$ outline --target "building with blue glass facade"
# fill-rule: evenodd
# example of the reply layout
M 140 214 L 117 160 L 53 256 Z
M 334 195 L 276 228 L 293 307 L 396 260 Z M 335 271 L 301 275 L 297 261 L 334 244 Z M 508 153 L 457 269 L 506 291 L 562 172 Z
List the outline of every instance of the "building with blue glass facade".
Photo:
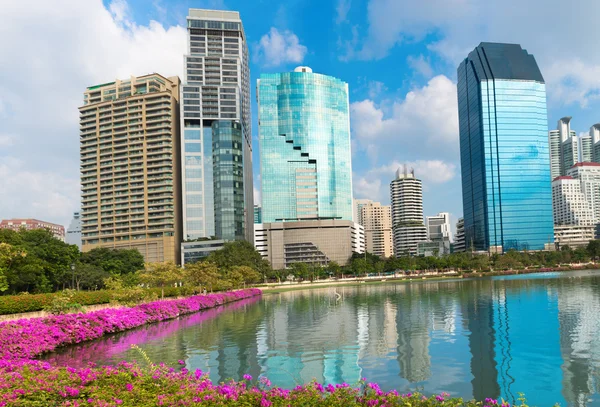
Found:
M 261 75 L 257 87 L 259 110 L 259 130 L 262 200 L 262 222 L 275 222 L 314 219 L 330 219 L 353 220 L 351 150 L 350 138 L 348 84 L 336 78 L 315 73 L 308 67 L 300 67 L 291 72 Z
M 458 95 L 460 147 L 465 237 L 466 246 L 485 251 L 532 250 L 542 250 L 553 242 L 553 220 L 545 86 L 545 82 L 533 56 L 516 44 L 480 43 L 458 67 Z

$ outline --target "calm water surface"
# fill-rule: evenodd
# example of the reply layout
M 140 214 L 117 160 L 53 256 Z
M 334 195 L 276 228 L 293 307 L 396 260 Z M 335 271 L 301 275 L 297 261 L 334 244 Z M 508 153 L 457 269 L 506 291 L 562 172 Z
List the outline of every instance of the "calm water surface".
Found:
M 445 391 L 466 398 L 502 397 L 512 403 L 522 391 L 532 405 L 550 406 L 557 402 L 564 406 L 600 406 L 600 270 L 464 280 L 329 288 L 290 292 L 246 300 L 215 309 L 127 332 L 62 350 L 47 357 L 58 363 L 81 367 L 91 361 L 102 364 L 111 364 L 123 360 L 139 360 L 140 356 L 129 347 L 135 343 L 145 350 L 153 361 L 163 361 L 175 366 L 177 360 L 184 359 L 188 369 L 203 369 L 215 381 L 241 377 L 245 373 L 268 376 L 275 386 L 291 387 L 315 379 L 327 383 L 356 382 L 363 377 L 379 383 L 383 389 L 416 390 L 429 394 Z

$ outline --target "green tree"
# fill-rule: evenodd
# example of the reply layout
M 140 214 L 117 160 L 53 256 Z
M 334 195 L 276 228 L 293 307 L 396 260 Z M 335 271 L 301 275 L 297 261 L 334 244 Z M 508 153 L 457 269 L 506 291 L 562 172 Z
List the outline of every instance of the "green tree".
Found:
M 143 283 L 151 287 L 161 287 L 161 298 L 164 298 L 164 288 L 167 286 L 172 286 L 176 283 L 181 281 L 183 276 L 182 269 L 172 262 L 158 262 L 154 263 L 146 263 L 143 270 L 139 271 L 139 280 Z
M 123 275 L 132 274 L 144 267 L 144 259 L 140 252 L 136 249 L 121 249 L 99 248 L 95 248 L 82 254 L 80 261 L 84 264 L 89 264 L 101 268 L 106 272 L 112 275 Z
M 309 268 L 307 264 L 305 263 L 299 262 L 295 262 L 297 263 L 292 263 L 290 266 L 290 272 L 297 278 L 304 280 L 308 278 L 309 272 Z
M 15 248 L 11 245 L 7 243 L 0 243 L 0 292 L 8 290 L 9 286 L 7 274 L 11 264 L 15 259 L 26 256 L 26 253 Z
M 247 266 L 233 266 L 230 272 L 234 273 L 238 273 L 241 277 L 242 282 L 246 284 L 252 284 L 256 283 L 260 281 L 261 275 L 255 270 L 251 267 Z
M 190 284 L 194 287 L 208 287 L 213 288 L 221 277 L 215 264 L 209 261 L 201 261 L 186 265 L 183 271 L 184 279 L 186 283 Z
M 78 289 L 91 289 L 104 288 L 104 280 L 112 275 L 100 267 L 92 264 L 77 262 L 73 271 L 77 291 Z
M 326 269 L 327 273 L 331 276 L 338 277 L 340 277 L 342 269 L 340 265 L 336 262 L 332 261 L 327 264 Z
M 590 240 L 586 248 L 588 255 L 592 258 L 594 262 L 600 257 L 600 240 Z
M 264 260 L 260 254 L 251 243 L 244 241 L 225 242 L 224 248 L 211 253 L 206 260 L 216 264 L 221 273 L 225 273 L 235 266 L 248 266 L 255 270 L 261 275 L 271 273 L 271 268 L 268 261 Z

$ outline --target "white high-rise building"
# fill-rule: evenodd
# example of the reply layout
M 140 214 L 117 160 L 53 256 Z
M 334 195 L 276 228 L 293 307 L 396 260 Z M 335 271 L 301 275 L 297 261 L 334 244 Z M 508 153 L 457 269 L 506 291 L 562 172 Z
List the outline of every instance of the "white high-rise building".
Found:
M 582 162 L 575 165 L 567 171 L 567 175 L 579 180 L 581 193 L 585 196 L 586 201 L 591 205 L 596 223 L 600 222 L 600 163 L 584 163 Z
M 580 180 L 576 179 L 571 176 L 559 176 L 553 180 L 552 187 L 554 222 L 555 226 L 569 225 L 580 226 L 590 226 L 595 224 L 596 222 L 591 202 L 587 200 L 586 195 L 582 192 Z
M 567 170 L 576 163 L 580 161 L 579 156 L 579 146 L 576 132 L 571 129 L 570 125 L 571 117 L 563 117 L 558 122 L 556 130 L 549 130 L 549 146 L 550 154 L 551 176 L 552 179 L 562 175 L 566 175 Z
M 225 240 L 253 239 L 253 224 L 252 139 L 250 109 L 250 87 L 249 56 L 245 32 L 238 12 L 195 9 L 190 9 L 187 19 L 187 53 L 184 57 L 184 76 L 181 100 L 181 146 L 182 158 L 181 171 L 183 190 L 183 239 L 194 239 L 213 236 Z
M 412 169 L 409 171 L 405 165 L 403 171 L 399 168 L 396 173 L 396 178 L 390 184 L 392 218 L 393 230 L 394 252 L 396 256 L 405 255 L 415 255 L 417 251 L 417 243 L 427 241 L 427 230 L 423 222 L 422 184 L 420 180 L 416 178 Z
M 580 157 L 580 162 L 593 162 L 593 147 L 592 136 L 588 134 L 589 135 L 584 135 L 578 138 L 579 149 Z
M 600 162 L 600 122 L 590 127 L 589 135 L 591 139 L 592 149 L 592 162 Z
M 446 212 L 443 212 L 433 216 L 427 216 L 426 219 L 428 238 L 431 241 L 445 241 L 452 242 L 451 228 L 450 221 L 450 214 Z

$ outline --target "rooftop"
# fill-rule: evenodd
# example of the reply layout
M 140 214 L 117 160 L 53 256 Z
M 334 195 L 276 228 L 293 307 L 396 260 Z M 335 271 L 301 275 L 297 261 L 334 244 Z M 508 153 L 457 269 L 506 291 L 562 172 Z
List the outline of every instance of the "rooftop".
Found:
M 571 176 L 560 176 L 556 177 L 553 181 L 553 182 L 559 180 L 572 179 L 570 180 L 575 179 Z
M 579 162 L 577 163 L 570 168 L 581 167 L 600 167 L 600 163 L 590 162 Z

